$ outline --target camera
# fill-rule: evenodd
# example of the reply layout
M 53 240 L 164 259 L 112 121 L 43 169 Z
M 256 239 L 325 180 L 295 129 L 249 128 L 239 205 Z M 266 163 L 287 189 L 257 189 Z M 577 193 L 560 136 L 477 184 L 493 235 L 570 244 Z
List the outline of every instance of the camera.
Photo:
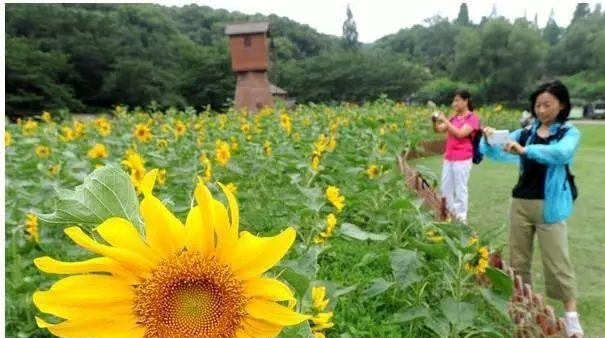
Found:
M 437 122 L 437 120 L 439 116 L 440 113 L 438 112 L 433 112 L 431 116 L 431 120 L 434 122 Z

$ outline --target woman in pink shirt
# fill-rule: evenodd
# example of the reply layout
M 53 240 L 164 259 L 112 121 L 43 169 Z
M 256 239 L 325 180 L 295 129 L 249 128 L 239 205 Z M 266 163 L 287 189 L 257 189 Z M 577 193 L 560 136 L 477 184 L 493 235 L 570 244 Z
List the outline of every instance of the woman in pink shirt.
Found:
M 471 101 L 470 94 L 467 90 L 457 90 L 454 94 L 452 104 L 455 114 L 448 118 L 441 112 L 436 118 L 433 118 L 433 131 L 440 133 L 447 133 L 444 158 L 441 181 L 441 191 L 446 200 L 446 205 L 449 210 L 457 219 L 466 224 L 467 220 L 468 204 L 468 181 L 472 165 L 473 151 L 472 137 L 475 132 L 480 129 L 480 122 L 478 117 L 473 111 L 473 106 Z

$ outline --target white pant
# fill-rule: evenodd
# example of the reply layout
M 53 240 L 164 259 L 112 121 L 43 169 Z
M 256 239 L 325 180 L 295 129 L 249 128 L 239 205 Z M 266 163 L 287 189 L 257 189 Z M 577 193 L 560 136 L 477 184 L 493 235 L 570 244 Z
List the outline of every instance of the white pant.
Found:
M 443 165 L 441 181 L 441 192 L 446 201 L 446 206 L 451 213 L 458 219 L 466 224 L 467 219 L 468 205 L 468 181 L 472 164 L 472 159 L 461 161 L 452 161 L 444 160 Z

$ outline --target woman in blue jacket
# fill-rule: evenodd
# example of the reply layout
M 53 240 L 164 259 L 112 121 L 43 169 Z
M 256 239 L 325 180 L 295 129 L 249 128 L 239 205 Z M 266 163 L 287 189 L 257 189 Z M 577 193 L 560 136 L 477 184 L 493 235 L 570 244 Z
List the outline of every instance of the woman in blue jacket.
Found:
M 509 142 L 502 146 L 490 145 L 486 140 L 495 130 L 490 127 L 484 128 L 484 136 L 481 142 L 481 150 L 486 157 L 502 161 L 515 161 L 520 163 L 520 172 L 518 181 L 513 189 L 509 212 L 509 244 L 510 264 L 522 277 L 524 282 L 531 284 L 531 265 L 533 250 L 533 240 L 536 235 L 541 249 L 547 296 L 564 302 L 566 331 L 569 337 L 579 338 L 583 337 L 583 331 L 579 322 L 576 299 L 576 282 L 569 255 L 566 222 L 573 210 L 572 187 L 568 171 L 579 144 L 580 134 L 577 128 L 567 122 L 570 110 L 570 101 L 568 89 L 558 80 L 541 85 L 530 97 L 531 103 L 531 112 L 535 121 L 526 128 L 517 130 L 511 133 Z

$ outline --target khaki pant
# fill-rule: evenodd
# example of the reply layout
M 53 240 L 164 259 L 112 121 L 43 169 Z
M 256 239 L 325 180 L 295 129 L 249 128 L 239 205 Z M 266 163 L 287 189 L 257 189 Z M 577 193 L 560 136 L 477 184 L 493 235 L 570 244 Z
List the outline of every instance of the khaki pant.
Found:
M 576 298 L 576 283 L 569 255 L 567 235 L 567 226 L 565 222 L 550 224 L 544 223 L 543 214 L 543 200 L 530 200 L 513 198 L 510 205 L 509 218 L 509 244 L 510 264 L 521 276 L 525 283 L 531 284 L 531 266 L 533 250 L 534 237 L 536 233 L 540 247 L 544 273 L 546 293 L 549 297 L 564 301 Z

